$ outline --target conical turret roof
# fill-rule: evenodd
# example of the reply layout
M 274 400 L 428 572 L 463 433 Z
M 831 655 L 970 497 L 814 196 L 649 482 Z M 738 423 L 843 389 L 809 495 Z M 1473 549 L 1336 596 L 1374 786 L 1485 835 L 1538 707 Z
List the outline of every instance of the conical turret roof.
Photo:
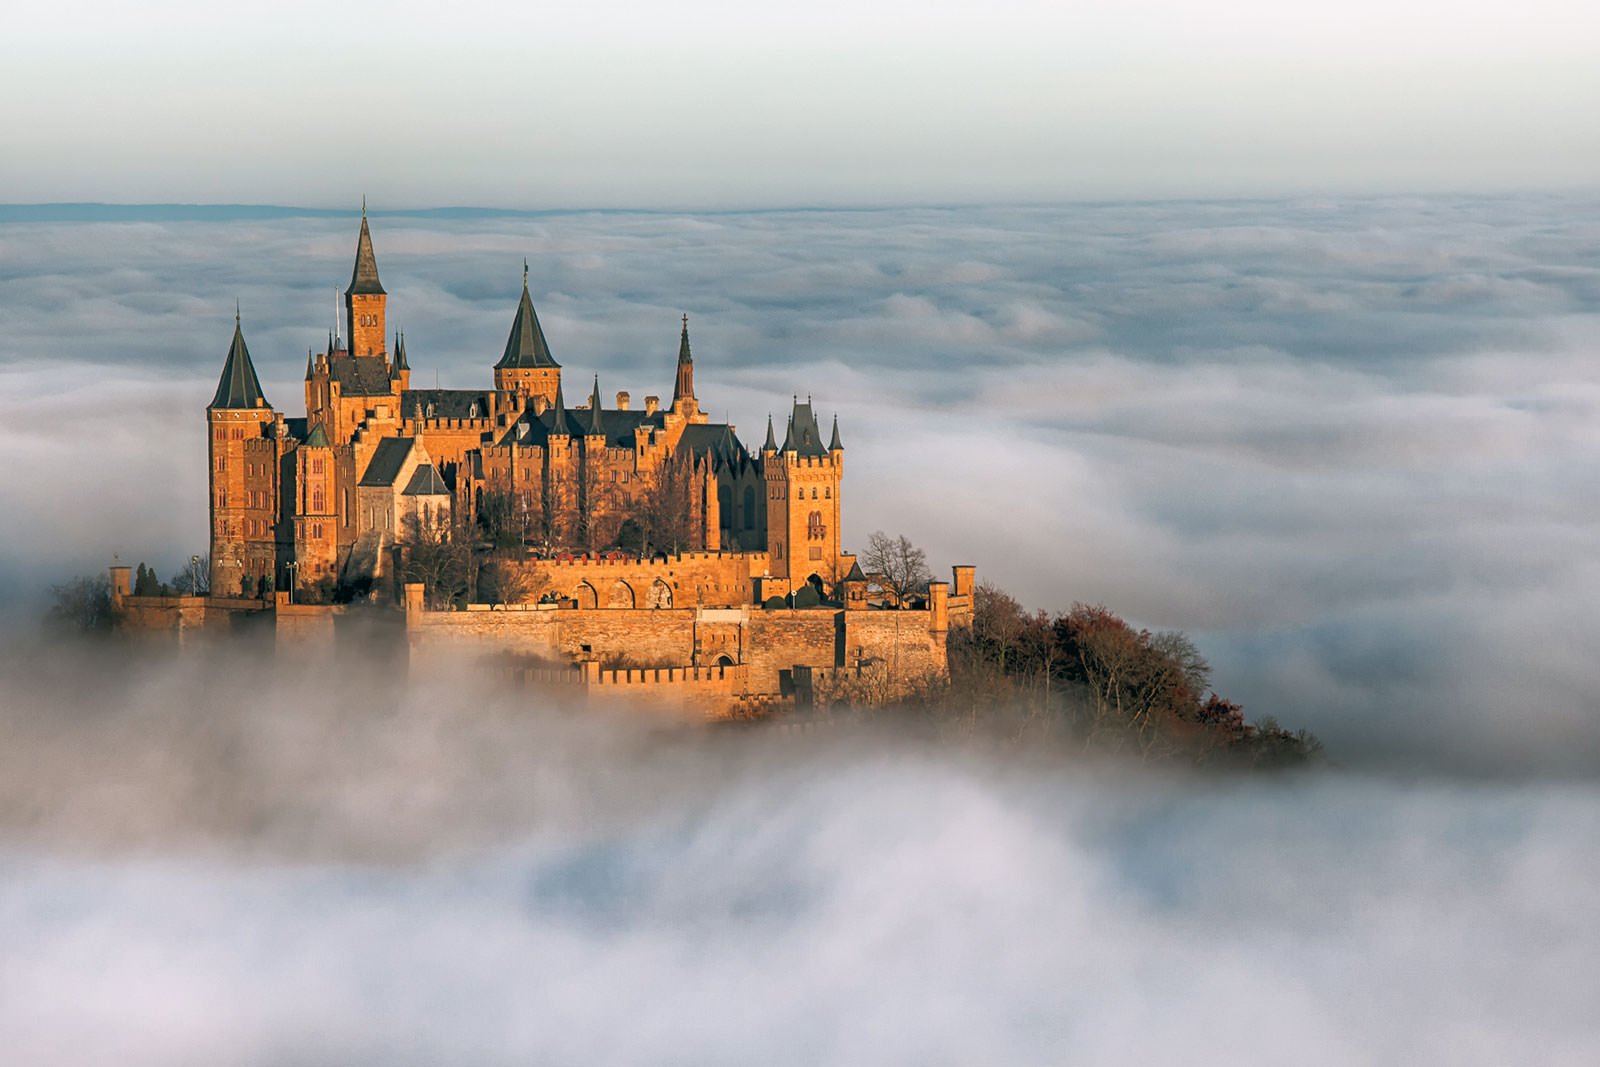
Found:
M 250 409 L 268 406 L 242 334 L 239 315 L 236 310 L 236 323 L 231 344 L 211 407 L 219 409 Z
M 837 414 L 833 419 L 831 439 L 828 448 L 830 452 L 833 451 L 842 450 L 842 445 L 840 441 Z
M 775 439 L 773 423 L 771 414 L 769 413 L 766 438 L 762 451 L 777 451 L 777 445 Z
M 562 388 L 561 384 L 558 379 L 556 393 L 553 403 L 546 413 L 548 434 L 570 435 Z
M 495 366 L 496 369 L 545 367 L 556 368 L 560 366 L 552 357 L 529 294 L 525 269 L 524 282 L 518 307 L 502 358 Z
M 380 282 L 364 205 L 351 283 L 345 295 L 360 294 L 382 295 L 386 292 Z
M 589 418 L 586 433 L 590 436 L 604 436 L 605 432 L 601 409 L 601 397 L 598 385 L 598 378 L 596 374 L 590 404 Z
M 391 379 L 398 380 L 402 372 L 409 371 L 405 349 L 403 333 L 396 332 L 395 354 L 391 368 Z

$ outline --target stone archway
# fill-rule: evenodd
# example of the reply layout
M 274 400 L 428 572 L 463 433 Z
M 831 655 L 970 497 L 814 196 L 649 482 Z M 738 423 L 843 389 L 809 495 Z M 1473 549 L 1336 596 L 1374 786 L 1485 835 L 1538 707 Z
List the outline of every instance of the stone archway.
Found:
M 636 599 L 632 587 L 622 580 L 618 580 L 610 589 L 606 606 L 613 609 L 630 609 L 636 607 Z
M 672 604 L 672 593 L 670 587 L 658 578 L 651 586 L 647 593 L 647 606 L 651 608 L 670 608 Z
M 582 582 L 577 586 L 572 595 L 579 609 L 593 609 L 597 607 L 598 603 L 596 591 L 588 582 Z
M 726 654 L 722 654 L 717 657 L 716 666 L 725 668 L 734 666 L 735 663 L 732 657 Z

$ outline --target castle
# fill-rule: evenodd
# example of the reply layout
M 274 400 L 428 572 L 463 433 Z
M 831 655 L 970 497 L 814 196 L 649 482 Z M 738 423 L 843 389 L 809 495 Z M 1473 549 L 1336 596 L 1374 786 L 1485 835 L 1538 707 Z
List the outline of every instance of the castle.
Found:
M 655 671 L 655 686 L 711 681 L 724 695 L 773 696 L 796 672 L 861 671 L 876 666 L 906 678 L 943 673 L 945 631 L 970 618 L 973 568 L 957 567 L 954 584 L 934 581 L 915 602 L 888 602 L 840 540 L 844 454 L 836 417 L 826 436 L 809 399 L 794 398 L 780 444 L 770 416 L 761 448 L 749 450 L 730 424 L 710 421 L 697 398 L 687 316 L 681 320 L 670 403 L 619 391 L 607 408 L 596 375 L 584 403 L 569 408 L 562 376 L 530 298 L 527 266 L 503 351 L 484 389 L 413 388 L 403 333 L 389 336 L 387 300 L 364 207 L 351 277 L 343 296 L 343 333 L 330 332 L 324 351 L 306 354 L 303 418 L 284 416 L 264 396 L 238 316 L 215 394 L 206 410 L 210 517 L 210 597 L 132 597 L 125 568 L 113 569 L 116 614 L 126 628 L 180 632 L 271 612 L 280 642 L 312 643 L 334 632 L 338 598 L 391 603 L 404 612 L 412 655 L 453 639 L 520 653 L 549 670 L 603 686 L 601 671 Z M 406 566 L 427 544 L 480 539 L 492 525 L 515 546 L 504 565 L 520 572 L 519 596 L 481 604 L 470 589 L 433 589 Z
M 490 389 L 414 389 L 403 336 L 388 347 L 387 304 L 367 219 L 363 211 L 351 280 L 344 294 L 344 337 L 331 333 L 325 352 L 307 355 L 304 418 L 287 418 L 266 401 L 238 320 L 214 398 L 208 408 L 212 590 L 249 596 L 274 588 L 305 589 L 329 578 L 348 586 L 381 577 L 392 547 L 429 524 L 477 519 L 488 498 L 500 493 L 531 544 L 592 553 L 613 547 L 631 518 L 635 535 L 677 549 L 765 553 L 761 594 L 786 596 L 807 579 L 830 591 L 854 562 L 839 551 L 840 492 L 845 457 L 836 419 L 826 442 L 811 403 L 794 402 L 780 446 L 770 422 L 760 451 L 749 451 L 729 424 L 711 422 L 697 400 L 687 318 L 682 319 L 670 405 L 648 395 L 639 409 L 623 391 L 605 408 L 596 376 L 584 404 L 568 407 L 562 377 L 531 301 L 524 264 L 523 287 Z

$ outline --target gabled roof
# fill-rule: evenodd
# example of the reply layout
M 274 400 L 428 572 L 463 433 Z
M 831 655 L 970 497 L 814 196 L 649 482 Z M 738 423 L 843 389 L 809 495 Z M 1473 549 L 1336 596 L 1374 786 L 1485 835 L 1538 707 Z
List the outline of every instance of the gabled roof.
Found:
M 449 495 L 449 491 L 435 467 L 430 463 L 424 463 L 417 467 L 407 485 L 402 491 L 402 495 L 411 496 L 424 496 Z
M 243 337 L 239 317 L 236 311 L 236 324 L 230 347 L 214 398 L 210 407 L 218 409 L 250 409 L 268 406 Z
M 494 365 L 496 369 L 556 368 L 560 366 L 552 357 L 530 298 L 525 275 L 523 288 L 518 306 L 502 359 Z
M 392 394 L 391 381 L 386 360 L 381 356 L 361 356 L 335 355 L 328 360 L 331 377 L 340 384 L 344 396 L 382 396 Z
M 384 295 L 385 291 L 380 282 L 364 207 L 363 210 L 356 255 L 350 286 L 344 295 L 361 294 Z
M 865 582 L 868 580 L 865 574 L 860 567 L 859 560 L 853 561 L 850 571 L 843 580 L 849 582 Z
M 380 441 L 358 485 L 368 487 L 379 487 L 392 486 L 416 442 L 412 437 L 388 437 Z
M 329 441 L 321 423 L 313 427 L 305 439 L 304 446 L 326 448 L 330 447 Z

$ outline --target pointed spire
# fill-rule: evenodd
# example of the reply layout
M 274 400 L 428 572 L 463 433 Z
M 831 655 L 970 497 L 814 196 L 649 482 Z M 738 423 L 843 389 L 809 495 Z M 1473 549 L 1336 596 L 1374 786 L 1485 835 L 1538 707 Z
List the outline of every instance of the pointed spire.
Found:
M 551 435 L 569 435 L 569 431 L 564 400 L 561 383 L 558 378 L 555 397 L 551 406 L 546 413 L 548 421 L 548 430 Z
M 307 365 L 305 375 L 305 380 L 308 381 L 312 380 L 314 367 L 312 348 L 308 347 Z
M 385 291 L 380 282 L 363 200 L 363 211 L 358 239 L 358 244 L 350 287 L 346 290 L 345 295 L 360 294 L 384 295 Z
M 595 375 L 594 386 L 590 402 L 590 410 L 588 424 L 586 432 L 589 436 L 604 436 L 605 432 L 604 424 L 601 412 L 601 396 L 598 384 L 598 376 Z
M 693 382 L 693 365 L 687 327 L 687 316 L 685 312 L 683 320 L 673 398 L 674 408 L 680 401 L 694 397 Z
M 793 446 L 795 430 L 795 422 L 792 412 L 787 424 L 785 438 L 781 450 L 783 452 L 789 452 L 795 450 Z
M 390 377 L 391 381 L 399 381 L 403 372 L 408 372 L 410 369 L 407 362 L 404 344 L 403 333 L 396 331 L 395 350 L 394 358 L 391 364 Z
M 835 414 L 833 420 L 831 440 L 828 447 L 830 452 L 843 450 L 840 440 L 837 415 Z
M 525 259 L 524 265 L 523 286 L 517 310 L 502 358 L 495 365 L 495 369 L 548 367 L 555 368 L 560 366 L 552 357 L 530 298 L 527 282 L 527 264 Z
M 766 438 L 763 447 L 763 451 L 777 451 L 772 416 L 769 411 Z
M 250 409 L 268 406 L 242 334 L 239 310 L 236 303 L 236 324 L 229 350 L 215 396 L 210 407 L 217 409 Z

